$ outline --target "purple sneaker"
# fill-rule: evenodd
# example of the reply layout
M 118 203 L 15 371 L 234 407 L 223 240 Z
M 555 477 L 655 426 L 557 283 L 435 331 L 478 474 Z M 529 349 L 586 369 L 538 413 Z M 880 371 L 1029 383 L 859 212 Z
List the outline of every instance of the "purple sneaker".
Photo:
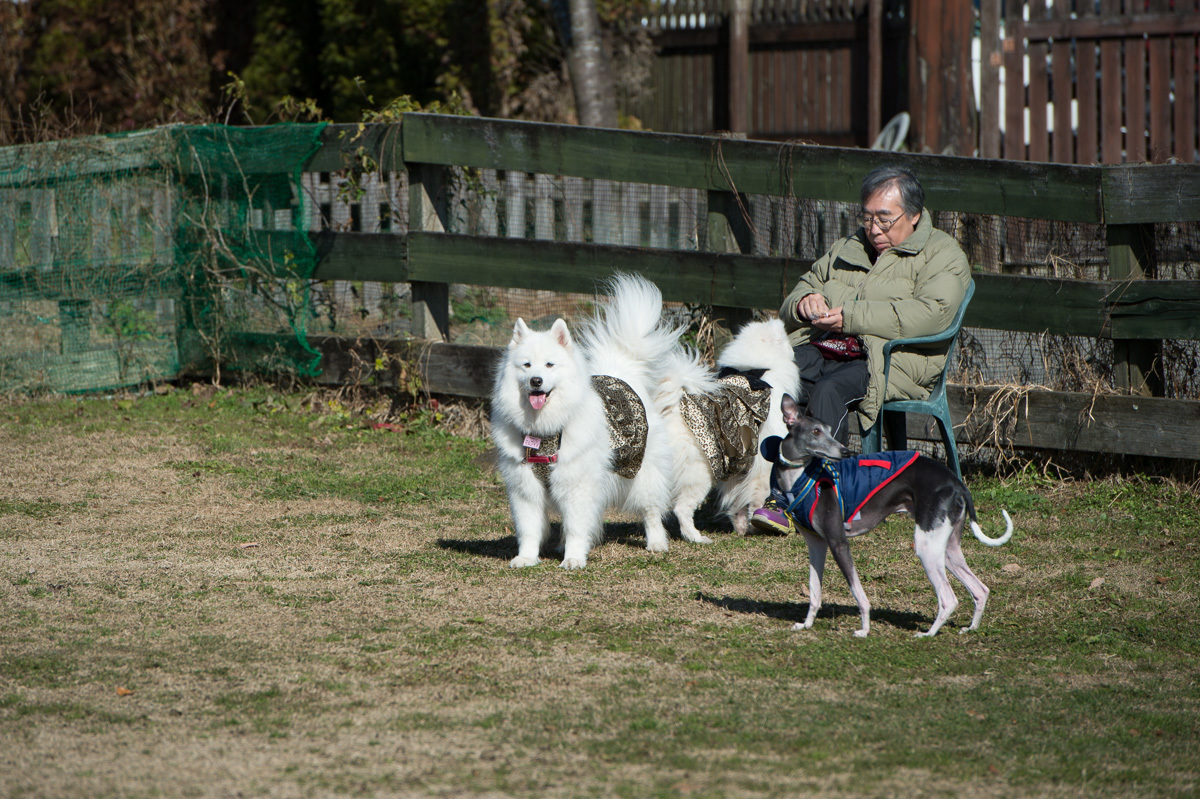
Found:
M 782 535 L 788 535 L 796 530 L 790 518 L 778 507 L 774 501 L 769 500 L 763 507 L 755 510 L 751 516 L 750 523 L 753 527 L 765 532 Z

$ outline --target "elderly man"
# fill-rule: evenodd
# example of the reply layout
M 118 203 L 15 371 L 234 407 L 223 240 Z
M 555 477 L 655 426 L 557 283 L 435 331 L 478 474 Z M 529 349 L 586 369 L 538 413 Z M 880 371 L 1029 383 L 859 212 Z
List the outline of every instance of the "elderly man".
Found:
M 919 180 L 907 170 L 883 166 L 866 175 L 861 188 L 861 227 L 852 236 L 838 240 L 801 280 L 780 309 L 806 394 L 807 414 L 827 424 L 844 446 L 849 438 L 848 414 L 852 406 L 857 413 L 861 430 L 872 426 L 885 400 L 905 398 L 924 399 L 946 365 L 946 346 L 892 352 L 888 384 L 883 386 L 882 347 L 887 340 L 932 335 L 949 327 L 963 299 L 971 278 L 967 258 L 952 236 L 933 228 Z M 792 528 L 787 517 L 770 503 L 752 513 L 751 522 L 758 529 L 787 534 Z
M 882 384 L 882 347 L 887 340 L 932 335 L 948 328 L 964 297 L 971 278 L 967 258 L 953 237 L 933 227 L 921 184 L 909 170 L 883 166 L 866 175 L 861 188 L 861 227 L 852 236 L 838 240 L 801 280 L 784 302 L 779 314 L 787 328 L 806 392 L 807 413 L 830 426 L 840 443 L 848 443 L 848 412 L 854 404 L 862 430 L 873 424 L 885 399 L 924 399 L 946 365 L 946 347 L 894 352 L 888 386 Z

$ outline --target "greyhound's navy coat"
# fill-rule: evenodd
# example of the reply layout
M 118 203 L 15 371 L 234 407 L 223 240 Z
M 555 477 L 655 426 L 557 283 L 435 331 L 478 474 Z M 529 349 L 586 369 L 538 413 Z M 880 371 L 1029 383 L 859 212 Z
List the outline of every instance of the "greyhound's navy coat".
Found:
M 848 523 L 859 517 L 862 509 L 873 495 L 915 463 L 921 454 L 915 451 L 888 451 L 835 460 L 813 458 L 787 491 L 779 489 L 779 468 L 777 464 L 772 475 L 772 494 L 781 508 L 798 525 L 809 530 L 814 530 L 812 519 L 818 501 L 824 491 L 834 490 L 838 498 L 844 521 Z M 764 440 L 761 449 L 762 456 L 774 464 L 777 460 L 781 437 L 772 437 Z

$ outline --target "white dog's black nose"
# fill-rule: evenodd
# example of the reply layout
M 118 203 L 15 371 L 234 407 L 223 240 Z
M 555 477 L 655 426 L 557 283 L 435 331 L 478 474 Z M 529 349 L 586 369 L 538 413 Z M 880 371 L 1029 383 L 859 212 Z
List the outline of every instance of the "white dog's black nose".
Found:
M 540 388 L 543 383 L 543 379 L 540 377 L 532 377 L 530 380 L 530 385 L 534 388 Z

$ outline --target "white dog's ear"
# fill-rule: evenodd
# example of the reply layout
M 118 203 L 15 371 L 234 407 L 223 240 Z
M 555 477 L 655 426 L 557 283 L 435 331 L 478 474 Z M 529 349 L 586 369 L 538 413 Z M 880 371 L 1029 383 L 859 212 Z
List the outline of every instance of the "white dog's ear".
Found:
M 781 409 L 784 421 L 789 427 L 798 421 L 800 414 L 800 410 L 796 401 L 789 394 L 784 394 L 781 401 Z
M 513 336 L 510 343 L 515 344 L 517 343 L 531 332 L 529 328 L 522 318 L 518 318 L 514 326 Z
M 550 331 L 557 343 L 564 348 L 570 348 L 572 345 L 572 340 L 570 332 L 566 323 L 562 318 L 558 318 L 552 326 Z

